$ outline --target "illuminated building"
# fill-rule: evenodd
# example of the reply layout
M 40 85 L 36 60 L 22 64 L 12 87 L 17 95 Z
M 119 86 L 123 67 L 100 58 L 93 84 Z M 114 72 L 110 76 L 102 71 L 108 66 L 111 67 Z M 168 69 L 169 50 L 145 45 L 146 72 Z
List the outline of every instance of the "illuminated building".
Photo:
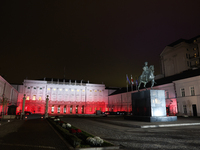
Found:
M 49 101 L 48 114 L 92 114 L 96 113 L 96 110 L 101 110 L 102 112 L 107 111 L 108 95 L 113 90 L 106 90 L 104 84 L 95 84 L 79 82 L 70 80 L 67 82 L 64 80 L 52 80 L 45 79 L 43 80 L 24 80 L 23 85 L 19 85 L 18 88 L 19 93 L 18 100 L 20 104 L 17 109 L 18 113 L 22 108 L 22 103 L 23 95 L 26 94 L 25 111 L 29 111 L 33 113 L 45 113 L 46 98 L 48 94 L 49 97 Z
M 8 106 L 15 106 L 17 105 L 18 91 L 12 86 L 2 77 L 0 75 L 0 102 L 1 100 L 0 107 L 0 113 L 4 112 L 4 114 L 7 114 Z M 4 96 L 6 103 L 5 101 L 4 107 L 4 111 L 2 111 L 3 107 L 2 103 L 2 99 Z M 12 113 L 15 114 L 15 112 Z
M 186 70 L 191 69 L 199 68 L 200 66 L 200 57 L 199 53 L 200 41 L 200 36 L 198 36 L 188 40 L 182 39 L 178 40 L 167 46 L 165 48 L 160 55 L 161 59 L 162 69 L 162 73 L 165 77 L 170 76 L 181 73 L 182 72 Z
M 174 89 L 176 93 L 177 104 L 178 110 L 178 114 L 183 115 L 196 116 L 200 116 L 200 105 L 198 101 L 199 101 L 200 97 L 199 98 L 200 92 L 199 94 L 200 73 L 200 57 L 199 53 L 200 43 L 200 36 L 198 36 L 188 40 L 182 39 L 179 40 L 167 46 L 166 47 L 161 54 L 162 72 L 163 76 L 168 77 L 172 76 L 171 77 L 175 87 Z

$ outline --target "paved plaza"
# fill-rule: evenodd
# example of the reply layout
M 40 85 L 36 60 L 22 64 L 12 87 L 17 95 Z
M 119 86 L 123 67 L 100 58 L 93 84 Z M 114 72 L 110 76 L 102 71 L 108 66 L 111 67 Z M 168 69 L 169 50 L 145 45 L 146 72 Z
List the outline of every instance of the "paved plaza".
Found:
M 157 125 L 180 124 L 189 124 L 200 123 L 200 118 L 187 118 L 179 117 L 178 121 L 172 122 L 152 123 L 148 122 L 144 122 L 132 121 L 124 120 L 122 116 L 120 117 L 114 117 L 110 116 L 106 117 L 74 117 L 64 116 L 66 117 L 61 117 L 61 119 L 79 128 L 96 136 L 99 136 L 104 139 L 116 145 L 120 145 L 120 149 L 127 150 L 156 150 L 160 149 L 173 150 L 200 150 L 200 125 L 184 126 L 164 127 L 160 127 Z M 28 150 L 43 149 L 52 149 L 65 150 L 69 149 L 69 145 L 55 131 L 49 124 L 45 119 L 33 119 L 31 120 L 11 120 L 11 122 L 4 121 L 0 127 L 0 149 L 7 150 L 13 149 L 17 150 L 30 149 Z M 144 126 L 148 128 L 140 128 Z
M 172 122 L 154 123 L 147 122 L 129 121 L 125 120 L 121 117 L 113 118 L 115 117 L 103 117 L 99 118 L 63 118 L 63 120 L 68 122 L 75 126 L 92 134 L 100 137 L 116 145 L 120 145 L 120 148 L 126 150 L 155 150 L 159 149 L 174 150 L 200 150 L 200 125 L 186 126 L 165 127 L 159 128 L 139 128 L 142 126 L 146 126 L 164 124 L 177 124 L 196 123 L 200 123 L 200 118 L 178 118 L 179 121 Z

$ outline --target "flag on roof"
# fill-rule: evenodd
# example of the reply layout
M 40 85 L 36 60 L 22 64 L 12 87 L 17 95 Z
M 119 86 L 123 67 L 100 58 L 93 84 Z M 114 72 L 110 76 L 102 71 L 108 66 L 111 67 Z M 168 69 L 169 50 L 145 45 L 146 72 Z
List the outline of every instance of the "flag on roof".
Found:
M 136 81 L 136 85 L 138 85 L 138 80 L 136 79 L 135 83 Z
M 133 86 L 134 84 L 134 82 L 131 74 L 131 82 Z
M 127 81 L 130 85 L 130 81 L 127 74 L 126 75 Z

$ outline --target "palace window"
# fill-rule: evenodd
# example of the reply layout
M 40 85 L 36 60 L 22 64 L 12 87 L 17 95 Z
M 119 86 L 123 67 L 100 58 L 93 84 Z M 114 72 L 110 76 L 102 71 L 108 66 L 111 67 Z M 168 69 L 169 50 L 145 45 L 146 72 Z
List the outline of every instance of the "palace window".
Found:
M 78 113 L 78 106 L 76 106 L 76 113 Z
M 187 65 L 189 68 L 190 65 L 189 61 L 187 61 Z
M 185 97 L 185 89 L 183 88 L 181 88 L 181 96 L 184 97 Z
M 195 92 L 194 87 L 190 87 L 191 96 L 194 96 L 195 94 Z
M 42 97 L 39 97 L 39 100 L 42 100 Z
M 60 106 L 58 106 L 57 112 L 60 113 Z
M 72 115 L 73 107 L 73 106 L 70 106 L 70 112 Z
M 51 107 L 51 112 L 54 113 L 54 106 Z
M 82 106 L 81 109 L 82 114 L 84 114 L 84 106 Z
M 183 105 L 184 114 L 187 115 L 187 106 L 185 105 Z
M 36 100 L 36 95 L 33 95 L 33 99 L 31 100 Z
M 64 108 L 64 113 L 66 113 L 66 105 Z
M 28 97 L 27 95 L 26 100 L 29 100 L 29 96 Z
M 167 91 L 165 91 L 165 98 L 169 98 L 169 92 Z

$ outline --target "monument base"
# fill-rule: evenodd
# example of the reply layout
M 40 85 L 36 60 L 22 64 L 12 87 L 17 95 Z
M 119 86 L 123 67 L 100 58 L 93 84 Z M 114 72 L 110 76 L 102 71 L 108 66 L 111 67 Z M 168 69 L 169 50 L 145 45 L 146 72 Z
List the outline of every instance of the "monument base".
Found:
M 129 120 L 143 121 L 148 122 L 164 122 L 177 121 L 177 116 L 153 116 L 155 117 L 147 116 L 125 116 L 124 119 Z

